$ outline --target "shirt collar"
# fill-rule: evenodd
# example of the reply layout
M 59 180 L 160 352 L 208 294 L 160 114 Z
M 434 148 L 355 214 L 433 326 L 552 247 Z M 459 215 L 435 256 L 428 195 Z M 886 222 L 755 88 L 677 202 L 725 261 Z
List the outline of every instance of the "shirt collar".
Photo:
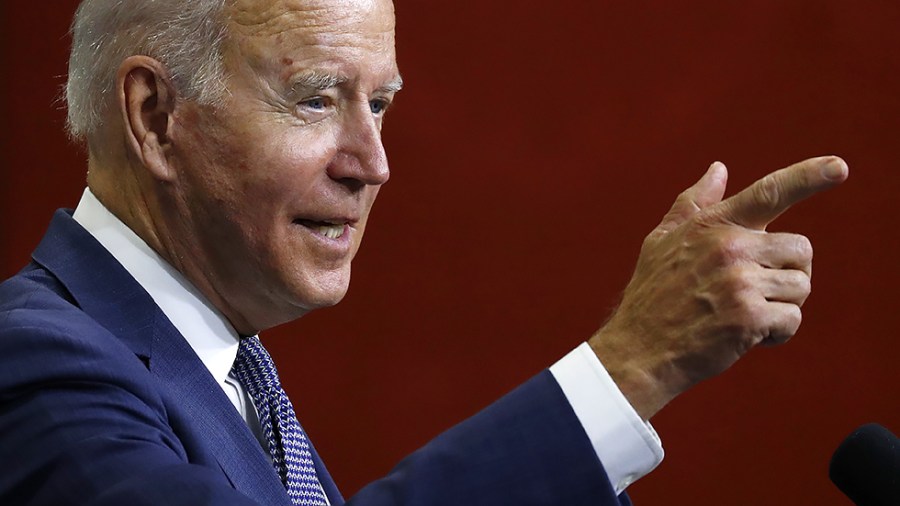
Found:
M 164 260 L 139 237 L 112 213 L 86 188 L 73 216 L 131 275 L 143 287 L 189 344 L 218 383 L 224 384 L 236 358 L 239 340 L 239 335 L 222 314 L 179 272 Z

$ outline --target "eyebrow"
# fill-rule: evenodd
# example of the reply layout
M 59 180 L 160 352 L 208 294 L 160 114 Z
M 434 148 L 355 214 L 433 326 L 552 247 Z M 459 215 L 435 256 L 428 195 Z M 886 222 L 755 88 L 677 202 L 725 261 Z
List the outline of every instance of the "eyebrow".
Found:
M 377 91 L 385 93 L 395 93 L 400 91 L 403 87 L 403 81 L 402 76 L 398 75 L 390 81 L 384 85 L 380 86 Z
M 307 71 L 292 76 L 291 81 L 291 91 L 295 92 L 300 89 L 313 90 L 321 91 L 338 86 L 347 82 L 347 78 L 339 75 L 323 73 L 314 71 Z
M 314 71 L 306 71 L 297 74 L 291 77 L 291 91 L 296 92 L 300 90 L 314 90 L 319 91 L 328 89 L 342 85 L 349 81 L 347 77 L 338 75 Z M 384 93 L 395 93 L 399 91 L 403 88 L 403 80 L 401 76 L 397 76 L 385 84 L 379 87 L 376 91 Z

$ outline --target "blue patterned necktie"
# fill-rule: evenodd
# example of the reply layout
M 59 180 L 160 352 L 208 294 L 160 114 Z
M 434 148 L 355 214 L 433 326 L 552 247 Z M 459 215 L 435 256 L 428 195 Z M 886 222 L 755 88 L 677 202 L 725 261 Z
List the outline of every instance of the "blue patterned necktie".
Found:
M 281 385 L 272 359 L 256 336 L 241 339 L 233 369 L 233 373 L 250 395 L 258 412 L 260 424 L 274 466 L 293 504 L 307 506 L 324 506 L 328 503 L 316 474 L 309 443 L 304 432 L 297 419 L 291 403 Z

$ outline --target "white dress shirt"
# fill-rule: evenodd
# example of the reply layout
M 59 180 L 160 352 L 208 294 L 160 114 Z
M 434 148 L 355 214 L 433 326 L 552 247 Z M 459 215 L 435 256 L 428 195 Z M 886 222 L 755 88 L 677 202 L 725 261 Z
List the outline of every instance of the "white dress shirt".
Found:
M 74 213 L 74 219 L 111 253 L 147 292 L 186 340 L 215 379 L 265 448 L 255 409 L 245 389 L 230 373 L 237 354 L 239 335 L 224 316 L 185 278 L 99 202 L 89 189 L 86 189 Z M 564 393 L 585 430 L 615 490 L 619 493 L 658 465 L 664 455 L 660 440 L 652 427 L 641 419 L 618 388 L 587 343 L 583 343 L 552 366 L 550 370 Z

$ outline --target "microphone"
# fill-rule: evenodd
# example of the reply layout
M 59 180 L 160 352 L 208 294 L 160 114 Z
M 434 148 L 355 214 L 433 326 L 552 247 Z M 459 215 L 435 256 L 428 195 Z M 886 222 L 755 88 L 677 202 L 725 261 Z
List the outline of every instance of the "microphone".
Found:
M 840 444 L 832 456 L 829 467 L 829 477 L 836 486 L 858 506 L 900 506 L 900 439 L 884 427 L 878 424 L 871 423 L 859 427 Z

